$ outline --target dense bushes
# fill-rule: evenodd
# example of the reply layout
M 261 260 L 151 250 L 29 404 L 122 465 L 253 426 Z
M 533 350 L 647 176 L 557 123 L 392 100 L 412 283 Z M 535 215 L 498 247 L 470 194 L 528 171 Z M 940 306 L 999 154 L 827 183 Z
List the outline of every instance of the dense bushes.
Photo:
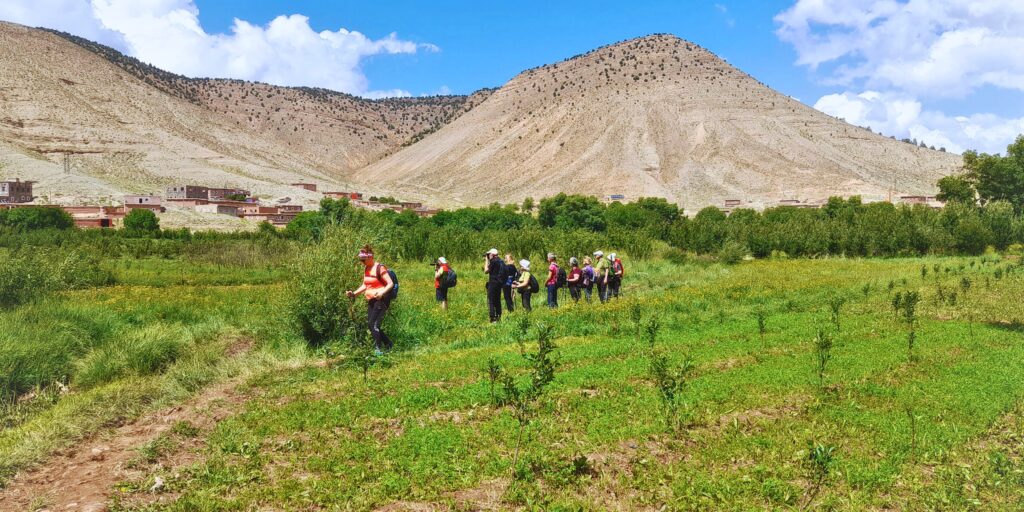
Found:
M 25 252 L 6 255 L 0 254 L 0 309 L 12 307 L 35 299 L 53 291 L 71 290 L 111 284 L 114 278 L 110 272 L 101 268 L 97 259 L 85 256 L 77 252 L 44 256 Z
M 62 209 L 54 207 L 23 207 L 9 210 L 0 208 L 0 228 L 6 227 L 16 231 L 28 231 L 42 229 L 53 229 L 64 230 L 72 228 L 74 225 L 72 217 Z
M 717 254 L 728 244 L 733 243 L 749 249 L 753 256 L 761 258 L 778 251 L 793 256 L 843 255 L 850 256 L 887 256 L 928 254 L 981 254 L 990 244 L 1001 250 L 1021 240 L 1021 219 L 1013 215 L 1012 208 L 1007 202 L 994 202 L 982 208 L 953 202 L 941 211 L 918 205 L 911 206 L 886 203 L 862 204 L 858 197 L 847 200 L 832 198 L 822 209 L 802 209 L 790 207 L 770 208 L 761 213 L 751 210 L 737 210 L 728 216 L 711 207 L 702 210 L 692 219 L 684 219 L 674 224 L 668 237 L 674 246 L 700 253 Z

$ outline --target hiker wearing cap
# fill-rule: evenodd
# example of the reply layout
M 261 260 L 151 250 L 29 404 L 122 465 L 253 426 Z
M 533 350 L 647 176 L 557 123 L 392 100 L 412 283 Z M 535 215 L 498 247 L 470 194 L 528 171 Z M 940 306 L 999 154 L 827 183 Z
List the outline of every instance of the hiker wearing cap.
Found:
M 546 281 L 548 307 L 554 309 L 558 307 L 557 299 L 559 284 L 558 279 L 559 267 L 557 263 L 557 256 L 553 253 L 548 253 L 547 258 L 549 265 L 548 271 L 549 269 L 548 277 Z
M 435 266 L 435 295 L 436 301 L 440 304 L 443 311 L 448 311 L 449 274 L 451 270 L 446 258 L 442 256 L 437 259 Z
M 608 255 L 609 267 L 608 294 L 608 298 L 619 298 L 623 274 L 622 260 L 617 257 L 616 253 L 612 253 Z
M 595 267 L 597 288 L 598 288 L 599 300 L 603 303 L 608 300 L 608 281 L 610 269 L 610 263 L 604 257 L 604 252 L 599 250 L 593 253 L 596 261 Z
M 503 263 L 496 248 L 491 248 L 485 255 L 485 262 L 483 266 L 483 270 L 488 276 L 488 280 L 485 286 L 487 291 L 487 298 L 490 322 L 495 323 L 500 320 L 502 313 L 501 295 L 504 284 L 505 272 Z
M 571 269 L 568 273 L 567 278 L 567 284 L 570 295 L 574 303 L 578 303 L 581 296 L 583 274 L 580 268 L 578 259 L 575 257 L 571 257 L 569 261 Z
M 509 313 L 514 312 L 513 283 L 518 280 L 518 271 L 514 260 L 511 254 L 506 254 L 504 260 L 504 281 L 502 289 L 506 307 Z
M 518 291 L 520 295 L 523 309 L 527 312 L 532 311 L 531 302 L 532 293 L 536 284 L 536 280 L 532 275 L 530 271 L 530 262 L 525 259 L 519 261 L 520 270 L 518 279 L 511 286 Z
M 381 322 L 390 305 L 396 285 L 395 281 L 387 267 L 375 261 L 372 247 L 365 244 L 358 254 L 358 258 L 364 265 L 363 285 L 354 291 L 346 291 L 346 295 L 351 298 L 363 293 L 368 302 L 368 316 L 367 320 L 368 328 L 375 344 L 375 354 L 380 355 L 393 347 L 393 341 L 381 330 Z
M 582 276 L 582 288 L 587 303 L 591 302 L 596 273 L 592 264 L 592 260 L 589 256 L 585 256 L 583 261 Z

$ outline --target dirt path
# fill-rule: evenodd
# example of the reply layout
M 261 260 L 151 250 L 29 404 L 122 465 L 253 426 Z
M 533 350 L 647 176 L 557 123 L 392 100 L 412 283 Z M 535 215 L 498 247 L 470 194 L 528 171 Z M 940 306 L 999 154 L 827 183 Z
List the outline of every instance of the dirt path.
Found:
M 52 456 L 40 466 L 19 474 L 0 493 L 0 511 L 46 510 L 51 511 L 104 511 L 114 485 L 131 475 L 126 465 L 139 455 L 138 448 L 167 432 L 177 423 L 184 421 L 195 427 L 205 430 L 240 409 L 246 398 L 237 388 L 244 379 L 235 379 L 208 388 L 185 403 L 147 414 L 124 426 L 97 434 L 78 443 L 73 447 Z

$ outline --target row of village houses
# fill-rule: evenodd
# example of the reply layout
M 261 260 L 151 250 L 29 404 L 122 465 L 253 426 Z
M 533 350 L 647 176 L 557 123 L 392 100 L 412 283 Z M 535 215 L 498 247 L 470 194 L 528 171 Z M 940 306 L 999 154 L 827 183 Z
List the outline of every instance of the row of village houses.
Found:
M 167 187 L 165 199 L 155 195 L 124 195 L 123 206 L 69 206 L 61 207 L 71 215 L 78 227 L 117 227 L 126 214 L 134 209 L 148 209 L 158 214 L 165 211 L 163 199 L 176 206 L 193 209 L 198 212 L 227 215 L 260 222 L 265 221 L 277 226 L 286 225 L 304 210 L 301 205 L 283 204 L 269 206 L 260 204 L 248 190 L 237 188 L 220 188 L 186 184 Z M 439 210 L 426 207 L 420 202 L 401 202 L 394 204 L 365 199 L 363 193 L 343 191 L 322 192 L 324 197 L 335 199 L 347 199 L 356 207 L 375 211 L 388 210 L 400 211 L 411 210 L 421 216 L 435 215 Z M 32 186 L 34 182 L 15 179 L 11 181 L 0 181 L 0 205 L 12 205 L 29 203 L 34 200 Z M 932 208 L 940 208 L 944 205 L 933 196 L 905 195 L 898 198 L 897 203 L 925 205 Z M 792 199 L 779 201 L 777 205 L 799 208 L 822 208 L 826 201 L 805 201 Z M 749 207 L 751 203 L 738 199 L 726 199 L 719 209 L 727 214 L 738 208 Z M 292 186 L 317 193 L 317 184 L 293 182 Z M 627 200 L 622 194 L 604 197 L 606 202 Z

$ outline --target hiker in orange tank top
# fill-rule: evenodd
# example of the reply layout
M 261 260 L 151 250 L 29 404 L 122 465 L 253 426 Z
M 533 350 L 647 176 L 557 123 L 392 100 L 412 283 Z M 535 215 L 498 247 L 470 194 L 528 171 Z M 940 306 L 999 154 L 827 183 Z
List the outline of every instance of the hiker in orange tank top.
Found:
M 362 293 L 366 297 L 368 306 L 368 317 L 367 322 L 369 331 L 375 342 L 376 354 L 380 355 L 393 347 L 393 342 L 381 329 L 381 322 L 390 305 L 394 283 L 386 266 L 375 261 L 372 247 L 366 244 L 360 251 L 358 257 L 364 266 L 363 284 L 356 291 L 347 291 L 346 294 L 350 299 Z

